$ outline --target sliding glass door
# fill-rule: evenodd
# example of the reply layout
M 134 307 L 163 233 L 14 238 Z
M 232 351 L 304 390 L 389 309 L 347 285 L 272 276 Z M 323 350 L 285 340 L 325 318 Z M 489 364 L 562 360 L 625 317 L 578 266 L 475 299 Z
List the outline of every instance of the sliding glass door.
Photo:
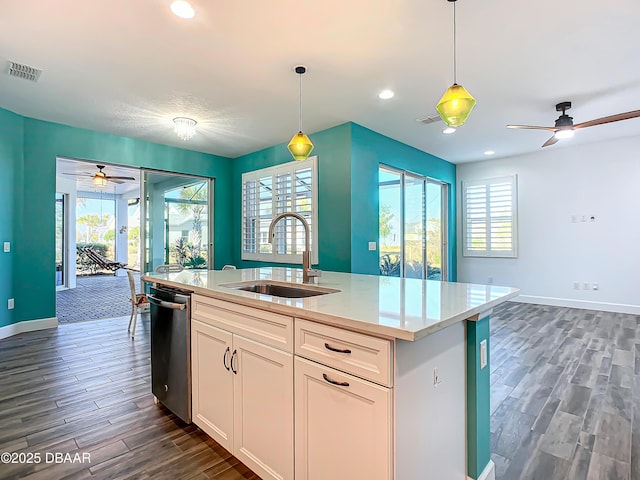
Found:
M 447 184 L 422 176 L 384 166 L 379 167 L 379 199 L 380 203 L 379 218 L 380 271 L 381 275 L 438 280 L 446 279 L 446 251 L 447 247 L 446 236 L 446 212 Z
M 186 269 L 213 269 L 212 216 L 212 179 L 150 171 L 145 171 L 142 180 L 144 220 L 143 255 L 144 271 L 152 271 L 160 264 L 180 264 Z

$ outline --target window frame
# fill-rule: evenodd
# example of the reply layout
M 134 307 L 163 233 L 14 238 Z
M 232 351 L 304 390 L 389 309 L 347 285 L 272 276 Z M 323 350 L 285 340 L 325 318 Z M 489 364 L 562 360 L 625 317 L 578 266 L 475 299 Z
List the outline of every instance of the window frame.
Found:
M 268 252 L 260 252 L 261 240 L 264 232 L 259 229 L 255 229 L 255 238 L 256 252 L 245 252 L 245 228 L 246 224 L 245 215 L 247 210 L 246 201 L 246 183 L 251 181 L 270 176 L 272 180 L 271 184 L 274 189 L 279 175 L 290 174 L 293 180 L 296 171 L 311 168 L 311 218 L 309 226 L 310 234 L 311 263 L 316 266 L 319 262 L 318 241 L 318 183 L 317 156 L 312 156 L 303 161 L 294 161 L 243 173 L 241 180 L 241 210 L 240 214 L 241 228 L 241 260 L 259 261 L 277 263 L 302 263 L 302 254 Z M 277 196 L 271 194 L 271 216 L 272 220 L 277 214 Z M 259 192 L 255 198 L 254 210 L 259 212 Z M 300 221 L 292 219 L 297 226 L 301 226 Z M 300 214 L 298 210 L 293 210 Z
M 462 253 L 464 257 L 516 258 L 518 257 L 518 241 L 517 174 L 474 180 L 461 181 L 462 231 Z M 511 185 L 511 221 L 512 225 L 511 246 L 511 250 L 491 250 L 491 225 L 497 221 L 491 218 L 491 186 L 508 183 Z M 469 249 L 468 223 L 467 212 L 468 207 L 467 202 L 467 190 L 470 188 L 476 188 L 482 186 L 486 187 L 486 213 L 484 217 L 484 221 L 486 226 L 485 238 L 485 250 Z

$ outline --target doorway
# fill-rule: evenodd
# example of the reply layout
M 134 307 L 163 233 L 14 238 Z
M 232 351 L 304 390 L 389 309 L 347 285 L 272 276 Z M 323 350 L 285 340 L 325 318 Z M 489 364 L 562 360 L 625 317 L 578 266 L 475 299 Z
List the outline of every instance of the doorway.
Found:
M 143 174 L 144 224 L 142 245 L 144 245 L 143 262 L 145 271 L 153 271 L 159 264 L 180 264 L 186 269 L 213 269 L 213 225 L 212 216 L 213 180 L 208 178 L 145 170 Z
M 152 271 L 157 265 L 167 263 L 181 263 L 187 268 L 209 268 L 212 263 L 212 180 L 203 178 L 79 160 L 67 158 L 58 158 L 56 176 L 56 279 L 56 313 L 61 323 L 126 316 L 131 313 L 131 293 L 125 268 L 112 271 L 101 269 L 99 265 L 78 253 L 77 246 L 89 246 L 107 260 L 120 263 L 133 272 L 137 289 L 142 290 L 139 278 L 142 271 Z M 106 173 L 107 181 L 95 180 L 97 171 Z
M 379 223 L 380 275 L 436 280 L 444 280 L 448 279 L 447 264 L 447 209 L 448 187 L 446 183 L 420 175 L 386 166 L 380 165 L 379 170 Z

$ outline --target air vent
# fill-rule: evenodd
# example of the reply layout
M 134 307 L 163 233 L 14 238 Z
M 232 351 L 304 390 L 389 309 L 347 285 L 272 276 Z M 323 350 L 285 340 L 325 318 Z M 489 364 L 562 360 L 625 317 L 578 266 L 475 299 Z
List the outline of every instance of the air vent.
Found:
M 9 66 L 8 75 L 35 82 L 37 82 L 42 72 L 42 70 L 26 65 L 11 61 L 8 61 Z
M 437 114 L 433 114 L 425 117 L 416 119 L 416 121 L 425 124 L 429 124 L 441 121 L 441 117 Z

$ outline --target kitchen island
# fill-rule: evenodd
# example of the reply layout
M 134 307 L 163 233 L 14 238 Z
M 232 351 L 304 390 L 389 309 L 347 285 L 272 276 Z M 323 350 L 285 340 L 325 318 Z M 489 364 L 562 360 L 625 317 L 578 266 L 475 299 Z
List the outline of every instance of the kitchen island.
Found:
M 194 422 L 263 478 L 308 480 L 365 478 L 387 480 L 493 478 L 494 471 L 489 456 L 489 315 L 493 307 L 518 294 L 513 288 L 328 272 L 323 272 L 316 285 L 303 285 L 300 269 L 268 268 L 215 271 L 189 271 L 145 275 L 142 280 L 193 291 L 191 333 Z M 264 283 L 302 287 L 320 294 L 301 298 L 286 298 L 244 290 Z

